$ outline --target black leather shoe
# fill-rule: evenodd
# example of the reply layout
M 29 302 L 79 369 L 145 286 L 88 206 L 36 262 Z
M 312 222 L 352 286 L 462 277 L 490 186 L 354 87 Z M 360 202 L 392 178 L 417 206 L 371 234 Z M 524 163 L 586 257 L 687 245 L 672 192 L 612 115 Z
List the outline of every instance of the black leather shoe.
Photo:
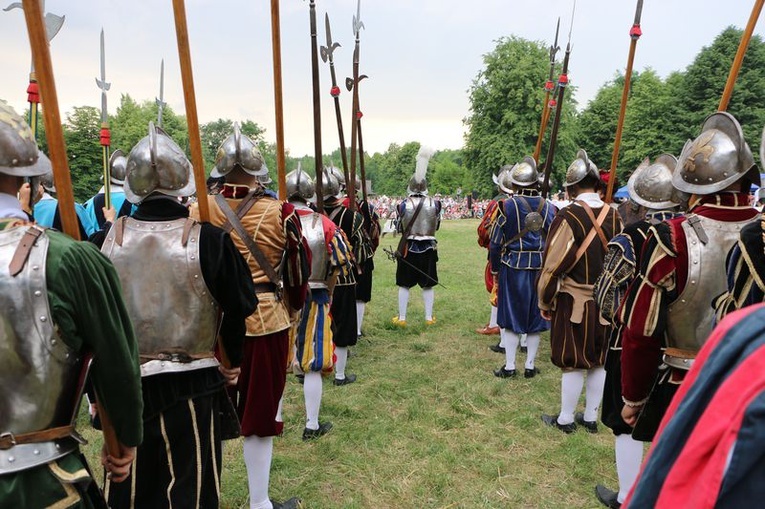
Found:
M 596 485 L 595 490 L 596 495 L 599 501 L 605 506 L 611 509 L 620 509 L 622 504 L 617 501 L 618 493 L 609 489 L 602 485 Z
M 549 426 L 554 427 L 567 434 L 575 433 L 577 427 L 576 423 L 573 423 L 562 425 L 557 422 L 558 415 L 554 415 L 542 414 L 541 418 L 544 423 Z
M 489 346 L 489 349 L 494 352 L 498 353 L 505 354 L 505 350 L 506 351 L 504 347 L 500 346 L 500 342 Z
M 284 502 L 278 502 L 271 500 L 272 505 L 274 509 L 302 509 L 303 507 L 302 501 L 298 497 L 293 497 Z
M 517 374 L 516 370 L 515 369 L 509 370 L 505 369 L 505 367 L 503 366 L 493 371 L 494 375 L 495 376 L 499 378 L 515 378 Z
M 357 378 L 355 374 L 350 374 L 345 377 L 346 378 L 340 379 L 335 378 L 332 383 L 336 386 L 341 386 L 351 384 L 355 382 Z
M 331 422 L 320 423 L 318 429 L 312 430 L 314 429 L 304 428 L 302 436 L 303 441 L 311 440 L 312 439 L 316 439 L 328 433 L 333 427 Z
M 525 369 L 524 373 L 524 377 L 528 379 L 528 378 L 532 378 L 534 377 L 538 374 L 540 374 L 540 371 L 537 367 L 530 369 Z
M 575 422 L 578 424 L 583 426 L 588 432 L 593 434 L 598 433 L 598 426 L 596 421 L 584 421 L 584 417 L 582 412 L 577 412 L 575 415 Z

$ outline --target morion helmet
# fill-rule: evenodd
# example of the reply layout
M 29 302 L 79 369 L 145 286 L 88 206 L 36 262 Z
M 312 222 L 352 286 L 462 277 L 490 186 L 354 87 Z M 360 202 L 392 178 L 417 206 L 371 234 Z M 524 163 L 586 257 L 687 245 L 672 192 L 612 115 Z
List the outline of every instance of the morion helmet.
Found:
M 427 183 L 426 176 L 429 159 L 432 157 L 435 151 L 429 147 L 421 146 L 421 147 L 416 157 L 416 166 L 414 174 L 409 180 L 407 192 L 409 196 L 417 194 L 427 195 Z
M 510 174 L 515 167 L 515 165 L 505 165 L 500 168 L 500 171 L 498 175 L 493 175 L 492 178 L 494 182 L 497 186 L 499 190 L 506 194 L 512 194 L 512 183 L 511 179 Z
M 23 117 L 19 116 L 10 105 L 0 99 L 0 173 L 7 175 L 21 177 L 32 177 L 42 175 L 51 171 L 51 164 L 47 157 L 39 150 L 33 134 Z
M 599 180 L 600 176 L 597 166 L 589 159 L 585 150 L 583 149 L 579 149 L 574 160 L 567 169 L 564 187 L 568 187 L 579 183 L 588 176 L 592 176 Z
M 332 165 L 328 166 L 330 167 L 325 167 L 324 172 L 328 172 L 334 176 L 338 182 L 341 189 L 345 189 L 346 185 L 346 181 L 344 171 Z
M 718 112 L 711 115 L 705 120 L 700 134 L 695 140 L 686 142 L 673 175 L 673 185 L 682 192 L 705 195 L 721 191 L 743 178 L 752 183 L 760 185 L 759 170 L 755 164 L 751 150 L 745 141 L 741 127 L 736 118 L 726 112 Z
M 513 185 L 521 187 L 528 187 L 538 185 L 538 174 L 536 161 L 531 156 L 525 156 L 521 162 L 515 165 L 510 173 L 510 179 Z
M 303 200 L 307 201 L 313 197 L 315 193 L 315 184 L 309 175 L 301 169 L 300 163 L 298 163 L 298 168 L 290 172 L 286 176 L 286 194 L 288 200 L 297 197 Z
M 155 192 L 174 197 L 186 197 L 195 193 L 195 182 L 192 176 L 192 166 L 185 154 L 180 148 L 161 128 L 155 127 L 154 122 L 149 122 L 149 135 L 140 140 L 131 151 L 127 159 L 124 187 L 126 198 L 133 204 L 139 203 L 148 196 Z
M 126 173 L 127 158 L 121 150 L 115 150 L 111 155 L 109 160 L 110 172 L 110 182 L 117 185 L 124 185 Z
M 261 154 L 254 141 L 245 135 L 241 134 L 239 123 L 234 123 L 233 128 L 234 132 L 222 143 L 217 152 L 215 166 L 211 173 L 212 177 L 219 177 L 227 175 L 238 165 L 248 174 L 252 176 L 259 177 L 267 173 L 268 171 Z
M 321 191 L 323 199 L 333 198 L 337 198 L 340 194 L 340 185 L 338 180 L 334 173 L 328 168 L 324 168 L 322 176 L 322 187 Z
M 649 158 L 645 159 L 631 175 L 627 185 L 630 198 L 634 202 L 647 208 L 656 210 L 679 207 L 681 199 L 679 192 L 675 189 L 672 182 L 674 169 L 677 165 L 677 160 L 672 154 L 662 154 L 651 164 Z

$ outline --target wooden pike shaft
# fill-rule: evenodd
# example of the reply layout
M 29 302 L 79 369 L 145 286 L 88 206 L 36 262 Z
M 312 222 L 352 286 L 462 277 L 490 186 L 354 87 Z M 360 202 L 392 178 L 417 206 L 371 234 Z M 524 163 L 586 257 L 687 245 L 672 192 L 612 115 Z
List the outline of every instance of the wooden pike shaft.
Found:
M 362 201 L 367 202 L 366 178 L 364 156 L 363 142 L 361 120 L 359 117 L 357 120 L 357 134 L 358 140 L 359 162 L 360 174 L 362 193 Z M 353 199 L 355 199 L 355 191 L 354 193 Z M 354 190 L 355 188 L 355 181 L 354 183 Z
M 638 38 L 633 37 L 630 42 L 630 46 L 627 66 L 624 77 L 624 84 L 613 149 L 606 195 L 606 203 L 612 202 L 614 188 L 616 177 L 616 173 L 622 136 L 627 104 L 629 97 L 635 52 Z
M 204 163 L 198 117 L 197 113 L 193 75 L 191 60 L 186 13 L 184 0 L 173 0 L 173 5 L 178 49 L 184 93 L 184 98 L 193 168 L 198 200 L 199 214 L 201 222 L 208 222 L 210 217 L 209 203 L 206 197 L 206 183 Z
M 566 49 L 561 76 L 559 79 L 559 88 L 555 114 L 552 127 L 550 144 L 545 162 L 544 179 L 542 189 L 542 197 L 547 198 L 549 191 L 549 180 L 552 169 L 558 134 L 565 92 L 568 81 L 567 75 L 568 71 L 568 66 L 571 50 L 570 43 Z M 562 79 L 567 80 L 561 85 Z
M 280 21 L 279 6 L 279 0 L 271 0 L 272 49 L 273 58 L 274 80 L 275 112 L 276 146 L 277 176 L 279 199 L 286 200 L 286 165 L 284 147 L 283 97 L 281 63 Z
M 547 91 L 545 95 L 545 99 L 543 105 L 543 109 L 541 122 L 540 129 L 533 156 L 535 161 L 539 162 L 539 157 L 541 153 L 541 149 L 548 122 L 549 121 L 550 109 L 548 105 L 549 103 L 551 92 Z
M 38 0 L 23 0 L 23 9 L 28 30 L 34 65 L 42 99 L 44 104 L 43 115 L 51 161 L 53 168 L 55 185 L 57 189 L 59 205 L 63 231 L 76 240 L 80 240 L 79 231 L 72 188 L 61 119 L 59 111 L 57 96 L 49 48 L 41 5 Z
M 747 49 L 760 14 L 765 4 L 765 0 L 756 0 L 747 25 L 743 34 L 728 77 L 726 84 L 718 109 L 720 111 L 726 111 L 728 107 L 739 72 Z
M 310 5 L 311 54 L 312 72 L 313 100 L 314 137 L 315 159 L 316 187 L 317 188 L 316 199 L 317 212 L 324 213 L 323 194 L 323 163 L 321 129 L 321 115 L 320 84 L 318 54 L 318 47 L 316 21 L 315 2 L 311 0 Z

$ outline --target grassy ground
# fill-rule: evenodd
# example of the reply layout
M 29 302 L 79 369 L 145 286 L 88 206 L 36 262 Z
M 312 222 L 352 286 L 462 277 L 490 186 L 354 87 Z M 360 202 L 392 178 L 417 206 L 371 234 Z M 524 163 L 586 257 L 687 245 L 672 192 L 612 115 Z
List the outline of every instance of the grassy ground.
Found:
M 504 357 L 486 348 L 496 337 L 479 336 L 472 331 L 488 321 L 489 307 L 482 276 L 487 253 L 476 245 L 476 220 L 444 222 L 439 233 L 439 276 L 446 289 L 437 286 L 435 310 L 438 324 L 426 328 L 419 289 L 411 291 L 407 328 L 402 331 L 389 323 L 397 310 L 397 291 L 394 281 L 394 264 L 377 251 L 373 301 L 368 307 L 364 326 L 365 336 L 353 350 L 346 372 L 358 374 L 358 383 L 337 388 L 325 379 L 321 419 L 334 422 L 334 428 L 328 435 L 306 444 L 300 439 L 305 420 L 302 387 L 289 375 L 284 405 L 285 433 L 276 439 L 271 481 L 271 497 L 280 500 L 299 495 L 307 508 L 588 508 L 599 507 L 592 490 L 597 482 L 616 487 L 611 435 L 603 426 L 597 436 L 580 431 L 570 436 L 541 424 L 540 413 L 559 411 L 560 371 L 550 364 L 548 335 L 543 336 L 537 364 L 543 373 L 535 379 L 496 379 L 490 371 L 504 363 Z M 246 472 L 241 454 L 241 441 L 226 442 L 222 483 L 222 508 L 248 508 Z M 100 446 L 100 436 L 88 432 L 90 454 Z M 395 246 L 398 240 L 386 235 L 381 246 Z M 520 366 L 525 358 L 519 353 Z

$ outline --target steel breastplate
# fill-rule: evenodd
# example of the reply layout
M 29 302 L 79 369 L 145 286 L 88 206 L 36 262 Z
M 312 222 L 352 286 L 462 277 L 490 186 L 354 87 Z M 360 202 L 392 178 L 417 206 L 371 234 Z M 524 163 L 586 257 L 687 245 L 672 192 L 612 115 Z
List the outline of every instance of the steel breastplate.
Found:
M 757 219 L 735 222 L 723 222 L 696 215 L 691 215 L 681 225 L 686 236 L 688 255 L 688 273 L 685 288 L 676 301 L 669 305 L 667 323 L 667 341 L 669 347 L 697 352 L 706 341 L 713 327 L 714 311 L 711 305 L 711 300 L 726 290 L 726 279 L 725 262 L 728 253 L 739 237 L 742 227 Z M 699 223 L 708 238 L 706 243 L 702 242 L 691 223 L 692 218 Z
M 406 206 L 402 220 L 403 222 L 403 230 L 406 231 L 412 221 L 416 209 L 419 203 L 422 202 L 422 208 L 412 224 L 409 234 L 409 238 L 416 237 L 422 239 L 435 239 L 435 235 L 438 218 L 438 213 L 435 201 L 431 196 L 412 196 L 406 199 Z
M 78 407 L 80 378 L 83 360 L 60 339 L 50 311 L 46 280 L 46 262 L 49 240 L 44 233 L 37 239 L 21 272 L 14 277 L 9 273 L 9 264 L 22 238 L 29 227 L 23 226 L 0 232 L 0 387 L 0 435 L 19 435 L 73 424 Z M 0 475 L 23 470 L 54 460 L 67 454 L 76 448 L 76 444 L 69 439 L 41 443 L 17 445 L 0 451 Z
M 302 227 L 303 235 L 306 239 L 312 254 L 311 271 L 309 279 L 309 286 L 312 288 L 327 288 L 327 279 L 329 271 L 329 261 L 324 234 L 322 215 L 313 212 L 312 214 L 300 215 L 300 219 Z
M 212 355 L 218 329 L 218 306 L 207 287 L 202 274 L 199 256 L 199 240 L 201 224 L 194 222 L 189 231 L 186 244 L 183 243 L 186 218 L 160 222 L 139 221 L 132 218 L 120 218 L 111 229 L 101 250 L 114 263 L 119 276 L 128 313 L 132 321 L 139 348 L 142 376 L 170 372 L 185 371 L 218 365 Z M 118 243 L 120 227 L 122 242 Z

